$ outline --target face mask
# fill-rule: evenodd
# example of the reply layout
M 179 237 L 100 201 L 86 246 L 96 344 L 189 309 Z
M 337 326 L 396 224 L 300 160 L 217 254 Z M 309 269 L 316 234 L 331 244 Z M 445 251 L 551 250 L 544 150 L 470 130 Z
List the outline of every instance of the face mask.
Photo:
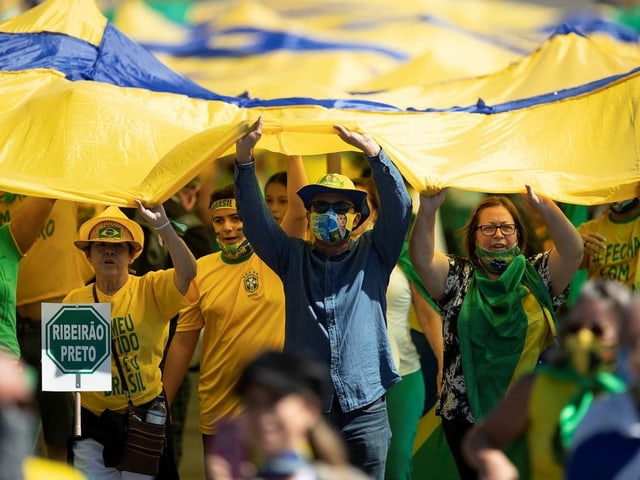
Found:
M 248 255 L 253 252 L 252 246 L 250 245 L 249 241 L 245 238 L 233 244 L 228 244 L 221 242 L 216 238 L 217 243 L 225 257 L 234 260 Z
M 325 213 L 320 214 L 314 212 L 310 213 L 310 219 L 311 229 L 315 238 L 319 240 L 336 242 L 341 241 L 348 237 L 352 229 L 355 216 L 353 213 L 338 214 L 330 210 Z M 343 226 L 341 229 L 341 222 Z
M 639 200 L 637 197 L 635 198 L 619 202 L 612 203 L 609 208 L 616 213 L 625 213 L 630 211 L 638 205 Z
M 509 250 L 503 251 L 489 251 L 478 245 L 476 246 L 475 253 L 480 263 L 486 271 L 492 274 L 499 274 L 503 273 L 514 258 L 520 254 L 519 246 L 517 244 Z
M 594 372 L 602 364 L 602 360 L 601 356 L 602 348 L 601 342 L 596 338 L 592 331 L 586 328 L 582 328 L 577 332 L 566 336 L 564 342 L 564 347 L 569 357 L 571 363 L 574 368 L 579 374 L 584 375 Z

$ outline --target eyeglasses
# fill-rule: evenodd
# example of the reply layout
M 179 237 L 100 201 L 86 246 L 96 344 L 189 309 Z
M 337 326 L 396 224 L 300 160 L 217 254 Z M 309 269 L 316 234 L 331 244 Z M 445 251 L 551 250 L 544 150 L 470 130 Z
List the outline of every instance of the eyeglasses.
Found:
M 488 225 L 479 225 L 476 229 L 481 231 L 484 236 L 492 236 L 496 234 L 497 229 L 500 229 L 501 233 L 506 236 L 513 235 L 516 231 L 518 227 L 514 224 L 506 224 L 496 225 L 490 224 Z
M 333 202 L 321 201 L 320 200 L 311 202 L 311 208 L 313 212 L 322 214 L 327 212 L 331 208 L 335 213 L 340 214 L 347 214 L 350 210 L 356 208 L 351 204 L 344 201 Z

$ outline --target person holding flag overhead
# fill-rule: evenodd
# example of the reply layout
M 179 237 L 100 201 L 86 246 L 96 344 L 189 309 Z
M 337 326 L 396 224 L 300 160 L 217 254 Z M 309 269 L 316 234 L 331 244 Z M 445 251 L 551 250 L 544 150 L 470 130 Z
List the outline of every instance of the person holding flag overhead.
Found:
M 133 474 L 116 469 L 123 448 L 122 425 L 110 420 L 118 417 L 102 415 L 107 410 L 125 415 L 130 401 L 137 407 L 146 408 L 164 392 L 160 364 L 168 337 L 170 320 L 180 309 L 196 302 L 200 295 L 195 279 L 197 267 L 193 255 L 174 230 L 162 206 L 148 208 L 138 201 L 138 208 L 143 218 L 158 232 L 168 249 L 175 267 L 167 270 L 152 271 L 140 276 L 130 274 L 130 266 L 143 249 L 144 235 L 141 226 L 129 218 L 117 207 L 111 205 L 100 214 L 81 225 L 75 246 L 85 253 L 96 273 L 95 283 L 72 291 L 64 299 L 64 303 L 110 303 L 112 320 L 112 389 L 104 392 L 82 392 L 82 437 L 73 443 L 73 465 L 91 478 L 153 478 L 153 476 Z M 167 468 L 161 469 L 163 474 L 167 476 Z
M 375 478 L 382 479 L 391 435 L 384 396 L 387 389 L 400 380 L 392 358 L 386 327 L 386 291 L 391 273 L 398 259 L 411 216 L 411 201 L 400 173 L 371 135 L 353 131 L 339 125 L 334 127 L 341 139 L 362 151 L 371 167 L 381 200 L 378 219 L 372 230 L 364 233 L 354 242 L 348 234 L 342 239 L 333 239 L 330 232 L 338 227 L 338 214 L 347 215 L 347 229 L 351 231 L 368 217 L 367 194 L 355 188 L 349 177 L 334 173 L 325 174 L 317 183 L 304 186 L 297 193 L 305 205 L 313 237 L 311 242 L 288 236 L 274 220 L 263 199 L 255 173 L 253 152 L 262 134 L 263 121 L 261 116 L 247 134 L 236 142 L 235 188 L 238 210 L 244 221 L 244 232 L 257 253 L 281 278 L 285 291 L 286 313 L 284 350 L 302 353 L 327 365 L 331 373 L 332 387 L 323 398 L 323 408 L 332 424 L 340 430 L 348 448 L 351 462 Z
M 545 222 L 555 245 L 553 249 L 525 257 L 527 238 L 522 219 L 514 204 L 504 196 L 488 196 L 477 204 L 465 228 L 466 235 L 465 244 L 469 259 L 435 251 L 435 214 L 445 198 L 445 189 L 433 196 L 421 195 L 419 209 L 410 238 L 410 258 L 426 289 L 439 306 L 443 324 L 443 381 L 436 413 L 442 417 L 443 430 L 462 479 L 476 478 L 476 474 L 462 456 L 461 443 L 465 432 L 495 407 L 507 390 L 518 378 L 534 369 L 542 352 L 550 346 L 556 333 L 555 311 L 567 298 L 568 286 L 582 260 L 583 243 L 577 231 L 552 200 L 536 195 L 530 186 L 526 186 L 526 199 Z

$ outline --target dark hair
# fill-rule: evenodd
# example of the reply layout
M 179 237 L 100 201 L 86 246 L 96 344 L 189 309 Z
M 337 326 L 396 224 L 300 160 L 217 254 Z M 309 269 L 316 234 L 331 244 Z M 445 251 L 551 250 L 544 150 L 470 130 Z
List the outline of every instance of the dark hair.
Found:
M 245 367 L 235 387 L 235 392 L 242 397 L 252 385 L 261 385 L 275 394 L 276 398 L 281 398 L 292 393 L 300 394 L 310 402 L 322 410 L 324 396 L 330 392 L 331 382 L 327 366 L 299 353 L 274 351 L 266 351 L 259 355 Z M 308 438 L 313 458 L 337 467 L 348 467 L 349 463 L 347 451 L 342 438 L 336 429 L 328 423 L 324 417 L 320 416 L 317 422 L 308 432 Z
M 367 198 L 371 203 L 372 207 L 378 212 L 380 205 L 380 201 L 376 185 L 372 177 L 357 177 L 352 179 L 354 186 L 359 187 L 357 186 L 364 187 L 367 192 Z
M 303 395 L 311 401 L 321 406 L 323 397 L 328 391 L 330 383 L 328 370 L 325 365 L 315 361 L 306 356 L 289 352 L 266 351 L 258 356 L 246 366 L 236 385 L 236 392 L 241 396 L 246 392 L 249 386 L 257 384 L 263 386 L 281 397 L 291 393 L 297 393 Z
M 518 246 L 524 254 L 527 242 L 527 237 L 526 230 L 519 212 L 515 205 L 508 198 L 501 196 L 489 196 L 480 201 L 473 210 L 469 220 L 462 230 L 465 235 L 465 246 L 468 257 L 476 266 L 479 262 L 475 250 L 477 245 L 475 233 L 479 224 L 479 215 L 481 211 L 487 208 L 499 206 L 506 208 L 513 218 L 516 227 L 516 234 L 518 238 Z
M 213 191 L 210 197 L 209 208 L 216 200 L 227 199 L 235 199 L 235 191 L 234 184 L 229 184 L 221 188 Z
M 594 302 L 601 302 L 604 308 L 611 313 L 615 321 L 616 331 L 620 332 L 625 321 L 632 298 L 631 290 L 626 285 L 619 281 L 599 278 L 595 278 L 588 281 L 583 285 L 573 306 L 560 326 L 559 337 L 561 338 L 583 327 L 590 328 L 600 320 L 599 313 L 594 306 Z
M 277 183 L 282 185 L 287 186 L 287 172 L 285 171 L 279 171 L 270 176 L 268 180 L 266 182 L 264 187 L 265 191 L 268 186 L 273 183 Z

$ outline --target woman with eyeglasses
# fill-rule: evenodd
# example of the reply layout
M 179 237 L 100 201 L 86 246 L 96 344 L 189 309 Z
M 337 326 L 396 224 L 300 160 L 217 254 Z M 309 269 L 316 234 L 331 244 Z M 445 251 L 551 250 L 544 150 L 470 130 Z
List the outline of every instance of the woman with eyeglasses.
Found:
M 518 378 L 534 369 L 542 352 L 550 346 L 556 333 L 556 320 L 554 312 L 567 298 L 569 283 L 580 265 L 583 253 L 583 243 L 577 231 L 552 200 L 537 195 L 526 185 L 526 199 L 544 221 L 554 242 L 555 248 L 525 257 L 527 240 L 523 222 L 515 206 L 508 198 L 500 196 L 486 197 L 475 207 L 465 229 L 465 243 L 468 259 L 435 251 L 435 214 L 445 198 L 445 189 L 433 196 L 420 195 L 420 205 L 410 240 L 410 257 L 428 292 L 439 306 L 443 323 L 443 381 L 436 413 L 441 416 L 444 433 L 462 479 L 477 478 L 477 472 L 462 458 L 461 441 L 466 431 L 495 407 L 509 388 Z

